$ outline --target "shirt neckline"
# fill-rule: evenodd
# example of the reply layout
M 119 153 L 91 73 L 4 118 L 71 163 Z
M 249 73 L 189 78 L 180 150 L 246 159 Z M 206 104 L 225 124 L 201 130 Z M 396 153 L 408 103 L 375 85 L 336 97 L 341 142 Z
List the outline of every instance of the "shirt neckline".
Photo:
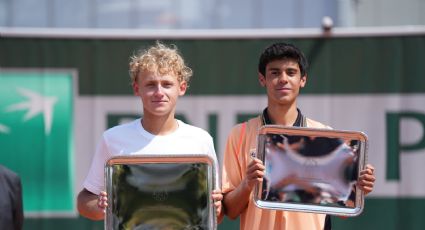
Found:
M 177 122 L 178 126 L 176 130 L 175 130 L 171 133 L 164 135 L 155 135 L 151 133 L 144 129 L 144 128 L 141 121 L 142 121 L 142 118 L 140 118 L 135 121 L 135 124 L 140 134 L 149 139 L 160 138 L 167 138 L 171 136 L 173 136 L 179 133 L 182 128 L 183 124 L 184 126 L 183 122 L 177 119 L 175 119 Z
M 267 125 L 274 124 L 271 120 L 268 114 L 268 110 L 266 109 L 269 107 L 267 107 L 263 110 L 262 117 L 262 121 L 263 125 Z M 303 126 L 302 125 L 303 116 L 299 108 L 297 108 L 297 117 L 295 121 L 292 126 L 299 127 Z

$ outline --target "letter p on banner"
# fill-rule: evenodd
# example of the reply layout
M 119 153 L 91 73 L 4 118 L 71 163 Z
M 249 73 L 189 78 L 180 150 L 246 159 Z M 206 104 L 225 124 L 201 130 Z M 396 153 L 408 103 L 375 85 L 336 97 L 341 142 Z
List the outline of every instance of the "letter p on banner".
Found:
M 411 152 L 416 151 L 421 149 L 425 149 L 425 114 L 417 112 L 409 111 L 410 112 L 404 111 L 399 113 L 391 112 L 386 114 L 386 123 L 387 131 L 386 129 L 387 157 L 387 161 L 386 180 L 400 180 L 400 156 L 401 152 Z M 402 143 L 401 140 L 402 136 L 401 127 L 401 122 L 404 120 L 416 121 L 414 123 L 420 125 L 422 130 L 422 136 L 416 141 L 412 143 Z M 411 132 L 408 129 L 407 132 Z

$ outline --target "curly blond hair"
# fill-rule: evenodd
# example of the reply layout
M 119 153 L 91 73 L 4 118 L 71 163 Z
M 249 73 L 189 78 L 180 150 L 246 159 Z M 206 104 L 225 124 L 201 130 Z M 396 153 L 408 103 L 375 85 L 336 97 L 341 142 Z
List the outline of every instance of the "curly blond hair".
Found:
M 144 71 L 148 71 L 156 73 L 163 75 L 164 74 L 172 73 L 176 75 L 179 82 L 185 81 L 188 83 L 193 73 L 191 69 L 187 66 L 185 64 L 183 59 L 179 53 L 177 48 L 174 44 L 169 47 L 159 42 L 156 42 L 156 45 L 151 47 L 148 49 L 139 51 L 137 55 L 130 56 L 129 71 L 132 82 L 136 82 L 138 76 L 140 72 Z

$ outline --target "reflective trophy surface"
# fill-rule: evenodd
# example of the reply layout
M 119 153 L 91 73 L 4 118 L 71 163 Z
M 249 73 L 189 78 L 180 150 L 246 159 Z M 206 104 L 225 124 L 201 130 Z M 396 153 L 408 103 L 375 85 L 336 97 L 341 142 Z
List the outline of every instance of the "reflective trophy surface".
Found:
M 105 182 L 108 195 L 108 206 L 105 219 L 105 229 L 175 230 L 189 230 L 216 229 L 216 214 L 211 197 L 211 193 L 217 187 L 216 168 L 214 160 L 208 156 L 202 155 L 162 155 L 134 156 L 114 157 L 108 160 L 105 166 Z
M 288 127 L 273 125 L 262 126 L 259 132 L 257 153 L 256 157 L 263 161 L 266 168 L 263 182 L 255 189 L 254 200 L 256 205 L 260 208 L 295 211 L 332 214 L 336 215 L 355 216 L 362 212 L 364 204 L 364 194 L 356 185 L 360 171 L 366 166 L 368 141 L 366 136 L 363 132 L 293 127 Z

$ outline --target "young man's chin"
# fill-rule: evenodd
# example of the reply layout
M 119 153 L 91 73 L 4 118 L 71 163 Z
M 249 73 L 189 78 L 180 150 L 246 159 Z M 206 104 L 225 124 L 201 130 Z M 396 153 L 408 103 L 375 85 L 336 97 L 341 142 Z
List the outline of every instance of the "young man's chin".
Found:
M 148 111 L 152 116 L 160 117 L 167 116 L 169 115 L 171 111 L 167 109 L 163 108 L 155 108 L 157 109 L 152 109 Z
M 285 105 L 293 103 L 295 100 L 295 98 L 291 96 L 287 95 L 289 96 L 284 96 L 278 97 L 272 98 L 274 99 L 269 98 L 269 101 L 274 101 L 278 104 Z

